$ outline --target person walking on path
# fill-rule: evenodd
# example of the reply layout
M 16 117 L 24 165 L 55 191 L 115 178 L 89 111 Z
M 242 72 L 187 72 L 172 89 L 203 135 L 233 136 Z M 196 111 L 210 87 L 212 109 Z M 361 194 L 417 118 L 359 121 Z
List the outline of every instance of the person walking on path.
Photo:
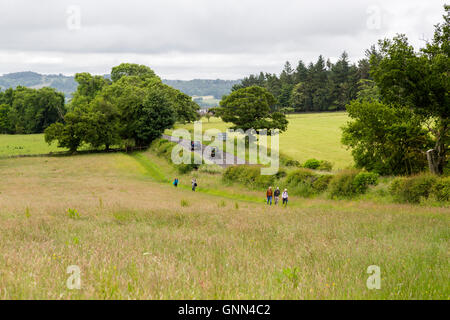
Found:
M 288 194 L 287 189 L 284 189 L 283 193 L 282 194 L 282 204 L 286 207 L 288 203 Z
M 177 187 L 179 182 L 178 178 L 175 178 L 173 182 L 173 184 L 176 188 Z
M 193 178 L 191 182 L 192 187 L 192 191 L 194 191 L 194 193 L 197 186 L 197 183 L 195 178 Z
M 272 202 L 273 192 L 271 187 L 269 187 L 266 193 L 267 200 L 267 204 L 271 203 L 269 204 L 272 205 Z
M 279 188 L 278 186 L 274 192 L 274 195 L 275 205 L 278 205 L 280 193 L 281 193 Z

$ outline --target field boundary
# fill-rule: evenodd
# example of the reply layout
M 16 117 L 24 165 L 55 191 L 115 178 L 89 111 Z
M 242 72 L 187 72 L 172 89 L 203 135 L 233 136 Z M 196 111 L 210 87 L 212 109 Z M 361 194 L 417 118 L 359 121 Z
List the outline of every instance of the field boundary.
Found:
M 131 151 L 127 152 L 127 150 L 122 148 L 109 149 L 108 151 L 104 150 L 81 150 L 74 153 L 70 153 L 69 151 L 63 151 L 53 152 L 42 154 L 24 154 L 4 156 L 0 156 L 0 159 L 12 159 L 17 158 L 40 157 L 60 157 L 77 155 L 92 154 L 99 154 L 118 153 L 122 152 L 123 153 L 129 154 L 136 151 L 141 150 L 145 150 L 149 147 L 136 147 Z

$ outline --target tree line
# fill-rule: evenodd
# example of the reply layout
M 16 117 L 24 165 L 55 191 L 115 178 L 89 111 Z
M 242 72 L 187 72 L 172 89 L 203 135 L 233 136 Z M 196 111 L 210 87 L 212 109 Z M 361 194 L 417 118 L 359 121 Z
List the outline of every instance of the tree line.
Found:
M 445 5 L 444 22 L 436 25 L 433 39 L 427 42 L 424 48 L 416 50 L 410 45 L 405 35 L 398 35 L 392 39 L 379 40 L 378 45 L 366 50 L 366 58 L 359 61 L 357 65 L 350 64 L 345 51 L 335 64 L 326 61 L 320 55 L 316 63 L 310 63 L 307 68 L 301 60 L 294 71 L 288 61 L 279 77 L 275 74 L 263 73 L 246 77 L 241 84 L 233 86 L 233 93 L 221 100 L 221 107 L 214 110 L 224 121 L 233 123 L 238 126 L 263 125 L 267 127 L 279 127 L 285 130 L 287 121 L 279 116 L 279 112 L 347 110 L 351 120 L 343 128 L 342 143 L 350 148 L 357 167 L 385 175 L 408 175 L 420 172 L 428 166 L 432 173 L 443 174 L 448 169 L 448 155 L 450 139 L 450 103 L 449 99 L 450 85 L 450 6 Z M 261 103 L 264 107 L 259 111 Z
M 146 147 L 166 129 L 172 127 L 175 122 L 190 122 L 198 119 L 197 111 L 199 107 L 189 96 L 163 83 L 153 70 L 146 66 L 142 65 L 124 63 L 111 69 L 111 81 L 101 76 L 93 76 L 88 73 L 80 73 L 75 75 L 78 86 L 68 107 L 68 111 L 61 120 L 51 125 L 45 129 L 45 139 L 49 144 L 56 140 L 59 146 L 67 148 L 73 153 L 83 144 L 87 144 L 96 149 L 103 148 L 107 150 L 114 145 L 121 145 L 127 148 Z
M 364 88 L 358 94 L 358 98 L 346 106 L 351 120 L 343 129 L 342 142 L 351 148 L 355 162 L 358 167 L 384 174 L 406 175 L 423 171 L 428 164 L 431 173 L 443 174 L 448 166 L 448 155 L 450 139 L 450 102 L 449 98 L 450 84 L 450 6 L 445 5 L 444 22 L 436 25 L 433 39 L 427 42 L 423 48 L 416 50 L 409 43 L 405 35 L 398 35 L 392 39 L 380 40 L 377 47 L 372 48 L 370 56 L 370 74 L 374 81 L 365 81 Z
M 0 92 L 0 133 L 7 134 L 23 134 L 42 133 L 48 126 L 62 118 L 66 112 L 66 108 L 64 100 L 64 94 L 56 91 L 55 89 L 47 87 L 39 89 L 33 89 L 21 86 L 14 89 L 10 88 Z
M 301 59 L 294 70 L 289 60 L 285 63 L 284 67 L 279 76 L 275 74 L 260 72 L 260 75 L 251 75 L 243 79 L 241 83 L 233 86 L 232 90 L 235 91 L 242 88 L 256 86 L 265 87 L 277 100 L 277 104 L 273 107 L 280 111 L 285 112 L 310 112 L 344 110 L 347 103 L 356 98 L 361 80 L 370 79 L 369 70 L 369 62 L 368 58 L 362 59 L 356 64 L 350 63 L 346 52 L 343 52 L 337 62 L 332 64 L 329 58 L 326 62 L 321 54 L 315 63 L 310 63 L 307 67 Z

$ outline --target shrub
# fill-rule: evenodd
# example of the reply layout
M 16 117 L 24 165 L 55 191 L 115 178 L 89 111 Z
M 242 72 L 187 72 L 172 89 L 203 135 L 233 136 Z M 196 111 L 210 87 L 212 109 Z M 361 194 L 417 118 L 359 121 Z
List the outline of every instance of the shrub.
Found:
M 225 170 L 223 174 L 222 179 L 227 182 L 238 182 L 250 187 L 255 188 L 265 188 L 273 184 L 275 180 L 275 176 L 271 175 L 260 175 L 260 166 L 251 166 L 241 165 L 239 166 L 233 166 L 229 167 Z
M 301 163 L 298 161 L 290 158 L 283 155 L 280 155 L 280 163 L 285 166 L 290 167 L 301 167 Z
M 308 159 L 303 165 L 304 168 L 313 169 L 317 169 L 320 165 L 321 164 L 319 160 L 315 159 Z
M 330 182 L 329 190 L 330 192 L 330 196 L 340 198 L 342 197 L 349 198 L 353 197 L 359 194 L 364 194 L 367 190 L 370 185 L 378 185 L 378 174 L 370 172 L 361 172 L 357 170 L 345 170 L 335 175 Z
M 157 155 L 162 157 L 162 156 L 171 158 L 171 153 L 174 146 L 176 146 L 176 143 L 168 141 L 169 140 L 163 139 L 159 139 L 154 142 L 151 147 L 156 151 Z
M 432 189 L 432 193 L 438 201 L 449 201 L 450 199 L 450 177 L 445 177 L 447 178 L 442 178 L 438 180 L 435 184 Z
M 393 196 L 396 201 L 404 203 L 420 203 L 421 198 L 427 199 L 431 192 L 433 187 L 437 181 L 437 178 L 428 174 L 424 174 L 406 178 L 396 178 L 390 185 L 389 189 Z
M 319 175 L 315 173 L 308 169 L 299 169 L 292 172 L 286 177 L 286 182 L 289 186 L 291 193 L 307 197 L 322 192 L 328 188 L 328 184 L 332 177 L 331 175 Z
M 312 186 L 316 191 L 321 192 L 325 191 L 327 189 L 330 182 L 333 177 L 332 175 L 320 175 L 312 184 Z
M 443 178 L 437 181 L 433 188 L 432 192 L 436 199 L 436 200 L 441 201 L 450 201 L 450 177 L 446 177 L 448 178 Z
M 355 176 L 354 181 L 355 186 L 357 193 L 361 194 L 366 192 L 368 188 L 369 185 L 377 185 L 378 183 L 378 179 L 379 175 L 377 173 L 367 172 L 360 172 Z
M 300 183 L 300 182 L 305 183 L 311 185 L 317 179 L 317 175 L 313 172 L 307 169 L 299 169 L 297 170 L 292 172 L 287 176 L 286 181 L 288 185 L 294 186 Z
M 186 164 L 182 163 L 178 165 L 176 165 L 176 166 L 178 173 L 182 174 L 186 174 L 198 169 L 200 165 L 198 164 Z
M 333 164 L 330 162 L 325 160 L 321 160 L 320 163 L 319 168 L 318 166 L 317 170 L 327 171 L 331 171 L 333 167 Z
M 276 179 L 280 179 L 286 177 L 287 175 L 287 173 L 285 169 L 280 168 L 276 174 L 275 175 Z
M 358 194 L 358 190 L 354 184 L 354 180 L 358 173 L 358 171 L 354 170 L 347 170 L 339 173 L 334 176 L 330 182 L 329 190 L 331 197 L 352 197 Z

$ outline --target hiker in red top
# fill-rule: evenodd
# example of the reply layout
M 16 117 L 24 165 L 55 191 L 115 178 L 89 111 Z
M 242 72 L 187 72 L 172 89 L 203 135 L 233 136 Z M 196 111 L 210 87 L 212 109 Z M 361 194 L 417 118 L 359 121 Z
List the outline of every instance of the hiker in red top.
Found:
M 272 205 L 272 202 L 273 192 L 271 187 L 269 187 L 266 193 L 267 200 L 267 204 L 271 203 L 269 204 Z

